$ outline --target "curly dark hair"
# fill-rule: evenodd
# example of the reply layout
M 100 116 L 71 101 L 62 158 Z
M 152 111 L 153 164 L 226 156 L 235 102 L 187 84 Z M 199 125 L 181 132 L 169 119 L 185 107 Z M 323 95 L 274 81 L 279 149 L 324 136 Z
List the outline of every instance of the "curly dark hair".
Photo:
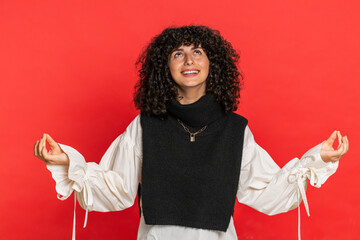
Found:
M 136 64 L 139 70 L 139 79 L 135 86 L 134 101 L 136 108 L 141 110 L 144 114 L 159 116 L 165 119 L 167 114 L 166 107 L 166 102 L 178 96 L 177 86 L 171 75 L 168 63 L 170 54 L 176 49 L 182 45 L 189 46 L 193 43 L 196 48 L 200 45 L 204 50 L 209 60 L 209 73 L 206 82 L 206 92 L 210 92 L 214 94 L 218 102 L 223 105 L 225 112 L 235 111 L 239 103 L 240 92 L 243 78 L 243 75 L 238 71 L 237 66 L 239 55 L 229 42 L 222 37 L 218 30 L 212 29 L 206 26 L 200 26 L 188 25 L 190 26 L 172 27 L 164 29 L 161 34 L 154 37 L 146 48 L 139 57 Z

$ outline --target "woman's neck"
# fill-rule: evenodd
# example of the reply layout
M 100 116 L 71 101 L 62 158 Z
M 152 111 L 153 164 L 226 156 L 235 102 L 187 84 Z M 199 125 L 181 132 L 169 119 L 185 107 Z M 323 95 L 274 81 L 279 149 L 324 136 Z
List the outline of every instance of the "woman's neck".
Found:
M 203 89 L 198 89 L 183 91 L 180 89 L 178 89 L 178 97 L 177 101 L 181 104 L 185 105 L 186 104 L 190 104 L 195 102 L 200 99 L 200 98 L 206 94 L 205 90 Z

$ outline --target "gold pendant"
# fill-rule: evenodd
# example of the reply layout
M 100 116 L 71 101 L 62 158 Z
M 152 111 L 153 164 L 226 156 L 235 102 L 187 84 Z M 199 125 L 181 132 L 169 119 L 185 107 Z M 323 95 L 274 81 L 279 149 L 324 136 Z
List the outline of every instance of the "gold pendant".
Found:
M 191 134 L 190 135 L 190 142 L 195 142 L 195 135 Z

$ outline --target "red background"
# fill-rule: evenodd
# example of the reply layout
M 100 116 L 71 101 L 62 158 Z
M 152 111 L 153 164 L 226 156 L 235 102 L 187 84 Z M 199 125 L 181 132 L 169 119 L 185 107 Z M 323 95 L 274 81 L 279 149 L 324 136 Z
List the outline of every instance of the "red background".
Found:
M 360 223 L 360 195 L 356 175 L 359 170 L 359 113 L 360 7 L 358 1 L 328 0 L 282 1 L 278 0 L 230 1 L 101 1 L 4 1 L 0 2 L 0 192 L 0 239 L 71 239 L 73 198 L 63 202 L 56 199 L 55 184 L 45 166 L 33 153 L 33 145 L 46 131 L 58 142 L 74 147 L 84 155 L 87 161 L 98 162 L 110 144 L 126 127 L 138 113 L 131 100 L 137 76 L 134 64 L 139 54 L 152 37 L 170 25 L 203 24 L 217 29 L 241 54 L 240 66 L 245 76 L 245 83 L 238 112 L 246 117 L 257 141 L 281 167 L 294 157 L 299 157 L 310 148 L 328 138 L 332 131 L 339 130 L 350 139 L 350 151 L 341 161 L 338 171 L 319 189 L 310 187 L 307 192 L 311 216 L 307 218 L 302 204 L 302 239 L 358 239 Z M 297 239 L 297 210 L 271 217 L 237 203 L 234 218 L 239 239 Z M 139 220 L 137 201 L 133 207 L 122 212 L 104 213 L 90 212 L 87 228 L 83 229 L 84 210 L 77 208 L 77 239 L 135 239 Z

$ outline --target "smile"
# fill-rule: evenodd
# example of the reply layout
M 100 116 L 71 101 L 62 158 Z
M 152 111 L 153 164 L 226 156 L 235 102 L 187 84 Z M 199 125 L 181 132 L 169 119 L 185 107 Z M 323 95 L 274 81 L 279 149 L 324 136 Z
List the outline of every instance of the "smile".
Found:
M 201 71 L 197 70 L 189 70 L 181 72 L 183 75 L 195 75 L 199 73 Z

